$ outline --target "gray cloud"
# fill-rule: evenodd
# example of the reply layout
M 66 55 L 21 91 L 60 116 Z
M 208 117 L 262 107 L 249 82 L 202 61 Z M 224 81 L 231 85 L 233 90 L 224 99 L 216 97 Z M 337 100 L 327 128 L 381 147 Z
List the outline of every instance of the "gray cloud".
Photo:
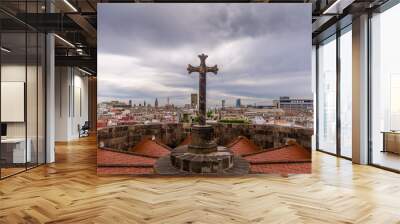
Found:
M 209 55 L 207 62 L 211 65 L 218 64 L 220 71 L 218 75 L 208 75 L 208 104 L 219 104 L 222 98 L 233 104 L 235 98 L 241 97 L 244 103 L 267 103 L 272 99 L 282 95 L 310 97 L 311 92 L 311 11 L 309 4 L 99 4 L 98 11 L 98 41 L 99 95 L 101 100 L 113 98 L 152 102 L 157 96 L 162 102 L 168 97 L 176 104 L 189 103 L 191 93 L 197 91 L 198 74 L 187 75 L 186 64 L 198 65 L 199 61 L 196 55 L 203 52 Z

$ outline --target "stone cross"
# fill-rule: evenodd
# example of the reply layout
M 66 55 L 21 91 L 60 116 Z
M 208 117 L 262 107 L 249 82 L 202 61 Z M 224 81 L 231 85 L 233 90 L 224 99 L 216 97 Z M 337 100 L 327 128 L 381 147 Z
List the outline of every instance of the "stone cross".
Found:
M 206 66 L 205 60 L 206 60 L 208 56 L 204 54 L 202 54 L 197 56 L 200 58 L 200 66 L 195 67 L 189 64 L 187 70 L 189 74 L 193 72 L 198 72 L 199 74 L 199 124 L 202 125 L 206 125 L 206 74 L 207 72 L 211 72 L 215 74 L 217 74 L 218 70 L 217 64 L 212 67 L 210 67 Z

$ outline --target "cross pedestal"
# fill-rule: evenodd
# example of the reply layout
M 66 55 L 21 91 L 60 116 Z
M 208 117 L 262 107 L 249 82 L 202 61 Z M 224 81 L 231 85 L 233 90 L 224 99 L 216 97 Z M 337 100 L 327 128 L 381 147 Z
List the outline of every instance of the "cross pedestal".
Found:
M 214 140 L 214 130 L 212 126 L 208 125 L 193 125 L 191 129 L 191 135 L 192 139 L 191 143 L 188 147 L 188 151 L 192 153 L 202 154 L 203 153 L 208 153 L 217 151 L 217 145 Z
M 195 72 L 199 73 L 199 125 L 193 125 L 191 129 L 192 140 L 189 145 L 180 146 L 174 149 L 168 157 L 163 157 L 157 160 L 155 167 L 156 172 L 162 174 L 191 174 L 195 173 L 200 174 L 223 174 L 221 175 L 243 174 L 247 173 L 249 168 L 247 161 L 239 157 L 235 157 L 232 151 L 225 147 L 217 145 L 214 139 L 214 130 L 212 126 L 206 124 L 206 72 L 212 72 L 217 75 L 218 69 L 217 65 L 210 67 L 206 66 L 205 61 L 208 55 L 202 54 L 199 57 L 201 61 L 200 66 L 196 67 L 189 64 L 187 69 L 189 73 Z
M 189 152 L 196 153 L 208 153 L 217 151 L 217 145 L 214 141 L 214 132 L 212 127 L 206 124 L 206 76 L 207 72 L 211 72 L 217 75 L 218 69 L 217 65 L 210 67 L 207 66 L 205 61 L 208 56 L 204 54 L 198 55 L 200 59 L 200 66 L 195 67 L 189 64 L 187 70 L 189 74 L 193 72 L 198 72 L 199 74 L 199 125 L 193 125 L 191 131 L 192 137 L 192 141 L 188 148 Z

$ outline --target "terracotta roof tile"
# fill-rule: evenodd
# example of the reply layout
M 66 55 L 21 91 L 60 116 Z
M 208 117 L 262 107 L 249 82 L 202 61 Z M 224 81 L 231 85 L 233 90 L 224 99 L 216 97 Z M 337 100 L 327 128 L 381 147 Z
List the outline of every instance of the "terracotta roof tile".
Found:
M 262 150 L 248 139 L 244 137 L 240 136 L 227 146 L 233 151 L 235 155 L 240 155 L 250 162 L 251 166 L 251 173 L 279 173 L 286 174 L 311 173 L 311 155 L 310 151 L 305 149 L 298 145 L 294 145 L 286 146 L 274 149 Z M 97 155 L 98 164 L 102 164 L 97 169 L 98 174 L 150 174 L 154 173 L 153 166 L 157 158 L 169 154 L 170 152 L 169 148 L 156 140 L 144 139 L 132 148 L 130 152 L 123 152 L 99 149 Z M 188 136 L 181 144 L 182 145 L 190 143 L 192 137 Z
M 154 173 L 153 168 L 134 167 L 98 167 L 97 169 L 97 173 L 101 175 L 114 174 L 131 174 L 135 175 L 146 174 L 152 174 Z
M 258 153 L 250 155 L 245 156 L 243 157 L 251 163 L 262 163 L 281 162 L 285 162 L 306 161 L 310 161 L 311 159 L 311 152 L 308 150 L 298 145 L 292 145 L 288 146 L 285 146 L 280 148 L 268 150 Z
M 226 146 L 231 149 L 235 155 L 243 155 L 248 154 L 255 153 L 261 150 L 260 148 L 247 138 L 243 136 L 240 136 Z
M 155 140 L 147 139 L 142 139 L 137 145 L 133 147 L 130 151 L 134 153 L 146 156 L 157 157 L 161 157 L 170 154 L 170 152 L 169 147 Z
M 106 150 L 98 149 L 97 152 L 97 163 L 100 164 L 147 164 L 152 165 L 155 163 L 156 159 L 142 156 L 119 152 Z
M 97 163 L 102 165 L 105 167 L 97 167 L 97 173 L 101 175 L 102 174 L 149 174 L 153 173 L 153 166 L 157 159 L 138 155 L 135 155 L 127 153 L 115 151 L 106 150 L 98 149 L 97 152 Z M 134 167 L 131 165 L 138 165 L 138 167 Z M 107 167 L 108 164 L 111 167 Z M 123 166 L 126 165 L 126 167 Z
M 311 173 L 311 162 L 307 163 L 294 163 L 274 164 L 267 164 L 251 165 L 251 172 L 254 173 L 270 173 L 291 174 L 304 174 Z

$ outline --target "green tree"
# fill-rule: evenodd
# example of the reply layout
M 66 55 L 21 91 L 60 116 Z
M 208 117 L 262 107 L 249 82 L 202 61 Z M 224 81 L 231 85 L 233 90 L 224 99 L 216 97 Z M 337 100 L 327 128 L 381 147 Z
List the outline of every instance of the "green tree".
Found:
M 208 111 L 207 113 L 207 117 L 211 118 L 213 113 L 212 111 Z

